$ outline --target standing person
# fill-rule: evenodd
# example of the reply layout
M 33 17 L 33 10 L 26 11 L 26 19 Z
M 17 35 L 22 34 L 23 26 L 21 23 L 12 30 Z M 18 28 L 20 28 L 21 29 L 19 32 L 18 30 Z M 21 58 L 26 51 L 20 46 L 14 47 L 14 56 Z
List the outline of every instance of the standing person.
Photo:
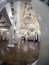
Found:
M 38 34 L 39 33 L 35 32 L 35 40 L 36 48 L 38 48 Z
M 35 42 L 38 42 L 38 34 L 39 33 L 35 32 Z

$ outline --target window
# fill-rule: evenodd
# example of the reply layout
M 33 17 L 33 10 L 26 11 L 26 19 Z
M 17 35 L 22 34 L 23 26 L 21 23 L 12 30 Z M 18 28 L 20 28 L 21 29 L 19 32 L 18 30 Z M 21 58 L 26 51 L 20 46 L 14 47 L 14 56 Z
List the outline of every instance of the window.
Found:
M 30 17 L 26 17 L 24 21 L 25 24 L 28 24 L 30 22 L 31 18 Z

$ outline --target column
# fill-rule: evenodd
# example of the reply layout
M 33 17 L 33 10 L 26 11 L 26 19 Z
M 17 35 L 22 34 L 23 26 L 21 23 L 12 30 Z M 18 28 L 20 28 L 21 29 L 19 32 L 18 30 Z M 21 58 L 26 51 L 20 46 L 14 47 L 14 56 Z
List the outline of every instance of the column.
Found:
M 9 42 L 8 47 L 14 47 L 13 40 L 14 30 L 12 25 L 9 30 Z

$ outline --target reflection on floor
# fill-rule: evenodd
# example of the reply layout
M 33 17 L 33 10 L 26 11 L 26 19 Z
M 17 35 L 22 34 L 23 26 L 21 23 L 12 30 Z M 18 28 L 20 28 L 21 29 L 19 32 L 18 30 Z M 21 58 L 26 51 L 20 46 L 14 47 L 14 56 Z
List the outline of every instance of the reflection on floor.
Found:
M 37 49 L 36 43 L 30 41 L 30 42 L 25 41 L 27 42 L 21 41 L 20 40 L 17 44 L 16 43 L 14 48 L 8 48 L 7 46 L 8 42 L 4 42 L 6 41 L 2 42 L 2 44 L 0 41 L 0 60 L 3 60 L 5 63 L 5 65 L 25 65 L 33 63 L 34 61 L 38 59 L 39 53 L 39 47 L 40 43 L 38 43 L 38 47 Z M 4 65 L 4 64 L 3 63 L 3 65 Z

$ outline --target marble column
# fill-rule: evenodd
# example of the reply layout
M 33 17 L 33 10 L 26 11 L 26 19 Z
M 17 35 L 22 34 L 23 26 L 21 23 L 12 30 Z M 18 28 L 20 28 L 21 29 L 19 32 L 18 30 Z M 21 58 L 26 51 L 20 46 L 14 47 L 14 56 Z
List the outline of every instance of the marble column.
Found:
M 8 47 L 14 47 L 13 39 L 14 31 L 13 26 L 11 26 L 9 30 L 9 42 Z

